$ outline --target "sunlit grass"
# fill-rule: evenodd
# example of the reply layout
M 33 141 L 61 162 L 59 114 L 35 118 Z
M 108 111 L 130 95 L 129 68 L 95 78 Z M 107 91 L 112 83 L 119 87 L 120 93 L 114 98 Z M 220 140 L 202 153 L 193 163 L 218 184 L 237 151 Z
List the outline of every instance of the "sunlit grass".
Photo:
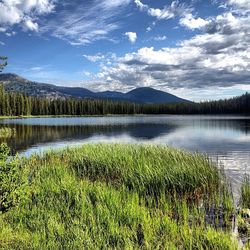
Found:
M 238 231 L 242 239 L 248 242 L 248 248 L 246 249 L 250 249 L 250 204 L 250 179 L 249 175 L 245 175 L 241 186 L 240 201 L 240 208 L 238 216 Z
M 15 165 L 18 165 L 17 172 L 19 177 L 9 181 L 15 183 L 13 191 L 8 197 L 13 201 L 11 207 L 0 216 L 0 248 L 11 249 L 155 249 L 237 249 L 237 242 L 232 239 L 230 231 L 226 231 L 225 224 L 230 224 L 230 216 L 233 211 L 232 200 L 224 178 L 219 169 L 215 166 L 205 157 L 165 147 L 149 146 L 140 146 L 109 144 L 87 145 L 80 148 L 68 149 L 56 152 L 50 152 L 42 156 L 35 155 L 27 159 L 15 160 Z
M 241 206 L 244 208 L 250 208 L 250 176 L 246 175 L 244 178 L 241 188 Z

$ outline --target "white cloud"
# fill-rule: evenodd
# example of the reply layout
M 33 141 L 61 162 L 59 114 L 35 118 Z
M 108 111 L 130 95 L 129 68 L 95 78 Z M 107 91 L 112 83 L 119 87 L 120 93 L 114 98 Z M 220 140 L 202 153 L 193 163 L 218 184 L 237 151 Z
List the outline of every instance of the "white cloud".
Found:
M 111 0 L 113 1 L 108 0 L 104 0 L 103 3 L 103 4 L 106 8 L 110 8 L 111 9 L 119 7 L 128 5 L 131 1 L 132 0 Z
M 225 13 L 209 19 L 207 23 L 203 27 L 203 33 L 196 35 L 189 39 L 179 42 L 176 47 L 169 47 L 158 49 L 145 47 L 140 49 L 136 52 L 127 54 L 122 57 L 117 59 L 117 63 L 110 67 L 106 66 L 101 68 L 97 81 L 100 87 L 116 88 L 121 90 L 125 90 L 141 86 L 149 86 L 163 89 L 186 89 L 222 87 L 241 86 L 250 86 L 250 16 L 246 14 L 237 15 L 232 12 L 225 12 Z
M 117 57 L 115 53 L 112 53 L 110 52 L 105 54 L 99 53 L 92 55 L 88 55 L 84 54 L 83 57 L 89 61 L 95 63 L 97 63 L 97 61 L 102 68 L 104 65 L 111 66 L 117 61 Z
M 1 28 L 6 30 L 11 26 L 19 24 L 24 27 L 25 30 L 38 31 L 38 24 L 34 20 L 41 15 L 51 13 L 55 6 L 55 0 L 2 0 L 0 3 L 0 10 L 1 8 L 0 17 L 0 22 Z
M 30 19 L 26 19 L 23 24 L 24 30 L 36 31 L 37 33 L 38 29 L 38 24 L 34 22 Z
M 38 72 L 43 70 L 44 68 L 39 66 L 35 66 L 35 67 L 30 68 L 30 71 L 33 71 Z
M 155 39 L 153 40 L 158 41 L 164 41 L 168 38 L 165 36 L 158 36 L 153 38 Z
M 228 4 L 231 5 L 232 5 L 239 9 L 239 10 L 243 10 L 245 13 L 249 13 L 250 11 L 250 1 L 248 0 L 228 0 Z
M 4 46 L 6 44 L 4 42 L 0 41 L 0 45 Z
M 89 44 L 95 41 L 102 40 L 109 40 L 114 42 L 114 39 L 110 37 L 110 33 L 120 28 L 122 23 L 116 19 L 126 10 L 126 6 L 130 3 L 131 0 L 116 0 L 112 1 L 108 0 L 97 0 L 89 1 L 89 4 L 85 1 L 80 1 L 76 4 L 70 0 L 65 0 L 64 3 L 66 6 L 62 6 L 61 10 L 54 14 L 53 20 L 46 21 L 44 25 L 40 28 L 40 32 L 49 34 L 53 36 L 66 41 L 73 45 L 84 45 Z
M 83 55 L 83 57 L 92 62 L 95 62 L 103 60 L 105 57 L 105 56 L 99 53 L 100 54 L 92 55 Z
M 15 33 L 17 32 L 11 31 L 7 32 L 5 32 L 5 35 L 9 37 L 11 37 L 17 34 Z
M 0 27 L 0 32 L 6 32 L 6 28 Z
M 131 43 L 135 43 L 137 39 L 137 33 L 133 32 L 126 32 L 125 34 L 128 38 Z
M 200 18 L 196 18 L 190 13 L 186 14 L 185 16 L 180 19 L 180 23 L 181 25 L 193 30 L 196 29 L 200 29 L 206 26 L 207 24 L 208 26 L 209 21 L 207 20 L 205 20 L 199 17 Z
M 148 5 L 143 4 L 140 0 L 136 0 L 134 1 L 138 8 L 142 11 L 147 11 L 149 7 L 148 6 Z
M 135 3 L 140 10 L 141 11 L 147 12 L 148 15 L 154 17 L 156 17 L 158 20 L 175 18 L 177 16 L 182 16 L 191 11 L 191 8 L 187 7 L 185 4 L 181 3 L 178 1 L 173 1 L 170 5 L 166 6 L 162 9 L 151 8 L 147 5 L 142 3 L 141 0 L 134 0 Z
M 120 27 L 120 22 L 115 20 L 115 19 L 125 8 L 132 0 L 104 0 L 78 1 L 77 5 L 75 1 L 67 0 L 63 1 L 55 0 L 2 0 L 0 3 L 0 32 L 9 32 L 14 25 L 18 25 L 22 27 L 24 31 L 38 31 L 41 33 L 46 33 L 58 38 L 68 41 L 71 45 L 82 45 L 90 43 L 97 40 L 106 39 L 114 42 L 114 39 L 110 38 L 109 34 Z M 48 19 L 43 18 L 43 15 L 53 13 L 53 18 Z M 56 5 L 59 6 L 55 12 Z
M 0 10 L 1 8 L 0 17 L 0 24 L 3 25 L 11 25 L 16 24 L 21 22 L 23 17 L 23 12 L 19 9 L 14 6 L 16 5 L 12 5 L 5 2 L 0 2 Z
M 92 78 L 92 73 L 88 71 L 84 71 L 82 72 L 83 76 L 90 78 L 91 76 Z

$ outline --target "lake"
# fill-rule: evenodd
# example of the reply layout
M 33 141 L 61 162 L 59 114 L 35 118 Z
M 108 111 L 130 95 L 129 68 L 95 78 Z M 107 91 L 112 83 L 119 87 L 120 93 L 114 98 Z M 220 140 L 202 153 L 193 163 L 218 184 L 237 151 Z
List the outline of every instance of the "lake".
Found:
M 80 145 L 86 143 L 110 142 L 125 143 L 148 143 L 169 145 L 174 147 L 207 154 L 212 160 L 224 166 L 226 172 L 233 182 L 233 186 L 237 186 L 241 182 L 242 178 L 245 173 L 250 173 L 250 117 L 236 116 L 189 116 L 168 115 L 164 116 L 119 116 L 97 117 L 49 118 L 9 119 L 0 120 L 0 128 L 4 127 L 15 128 L 16 134 L 14 138 L 0 138 L 0 142 L 7 142 L 12 150 L 13 154 L 17 152 L 26 155 L 28 155 L 50 149 L 55 149 L 67 146 L 71 146 Z

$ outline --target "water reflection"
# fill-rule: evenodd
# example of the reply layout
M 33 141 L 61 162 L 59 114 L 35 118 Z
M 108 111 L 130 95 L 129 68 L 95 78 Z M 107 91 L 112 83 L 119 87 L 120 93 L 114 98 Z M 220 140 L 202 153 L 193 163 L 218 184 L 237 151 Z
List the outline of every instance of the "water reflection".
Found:
M 91 142 L 99 142 L 148 143 L 165 144 L 193 151 L 197 151 L 208 154 L 213 160 L 222 163 L 236 184 L 241 180 L 243 174 L 246 172 L 250 173 L 250 117 L 237 117 L 227 116 L 223 117 L 215 116 L 129 116 L 125 117 L 97 117 L 75 118 L 41 118 L 0 120 L 0 127 L 8 127 L 16 129 L 16 136 L 13 138 L 0 138 L 0 142 L 7 142 L 12 149 L 13 153 L 20 152 L 27 154 L 52 148 L 58 148 L 69 145 L 76 145 Z
M 10 125 L 6 126 L 16 130 L 16 134 L 15 137 L 9 138 L 0 138 L 0 142 L 6 142 L 12 148 L 13 154 L 17 152 L 23 152 L 31 148 L 37 148 L 41 147 L 41 144 L 56 143 L 62 141 L 71 142 L 88 140 L 93 137 L 104 136 L 108 138 L 116 137 L 119 138 L 122 134 L 135 139 L 142 140 L 152 140 L 160 137 L 167 133 L 173 133 L 177 126 L 165 124 L 139 124 L 117 125 L 101 125 L 63 126 L 52 126 L 44 125 L 46 126 L 34 125 L 8 124 Z

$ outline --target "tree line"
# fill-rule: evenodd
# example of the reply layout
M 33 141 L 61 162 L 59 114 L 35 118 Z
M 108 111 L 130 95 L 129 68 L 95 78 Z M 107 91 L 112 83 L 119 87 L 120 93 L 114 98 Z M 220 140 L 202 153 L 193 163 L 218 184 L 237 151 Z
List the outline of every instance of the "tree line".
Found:
M 77 116 L 84 115 L 96 115 L 119 114 L 131 115 L 136 114 L 250 114 L 250 94 L 247 93 L 239 97 L 226 100 L 212 101 L 197 103 L 189 102 L 191 103 L 165 104 L 140 104 L 125 102 L 110 100 L 77 99 L 70 98 L 66 99 L 52 99 L 29 96 L 19 93 L 6 93 L 2 84 L 0 87 L 0 116 L 28 116 L 32 115 L 36 116 L 41 115 L 73 115 Z

